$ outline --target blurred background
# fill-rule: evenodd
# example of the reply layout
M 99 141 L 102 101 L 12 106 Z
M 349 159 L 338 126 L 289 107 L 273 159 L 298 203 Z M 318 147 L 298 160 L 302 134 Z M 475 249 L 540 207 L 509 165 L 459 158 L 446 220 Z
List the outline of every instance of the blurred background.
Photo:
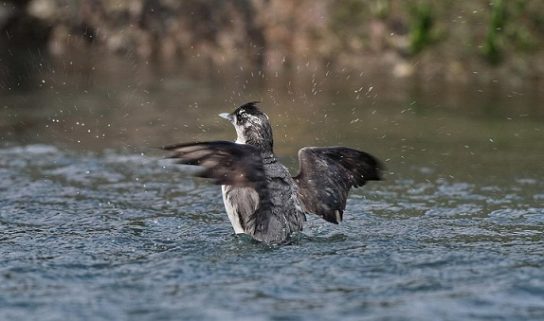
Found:
M 542 40 L 544 31 L 543 4 L 537 1 L 501 0 L 460 2 L 456 1 L 390 0 L 307 1 L 259 0 L 205 1 L 199 0 L 180 1 L 158 0 L 22 0 L 1 2 L 0 21 L 3 48 L 59 58 L 81 55 L 90 51 L 99 51 L 107 56 L 116 55 L 142 63 L 153 63 L 170 66 L 191 63 L 199 63 L 212 69 L 235 65 L 271 72 L 293 70 L 331 70 L 346 69 L 370 72 L 399 78 L 417 75 L 425 80 L 467 82 L 476 78 L 482 81 L 490 81 L 498 77 L 506 77 L 517 83 L 540 80 L 543 70 Z M 486 71 L 475 78 L 474 71 Z
M 520 164 L 527 161 L 526 150 L 539 151 L 534 157 L 541 158 L 543 147 L 544 4 L 538 1 L 405 1 L 383 0 L 316 1 L 250 0 L 217 1 L 121 0 L 28 0 L 24 1 L 2 1 L 0 7 L 0 93 L 1 101 L 0 138 L 4 144 L 46 143 L 69 148 L 100 151 L 109 148 L 127 148 L 137 152 L 149 152 L 148 148 L 179 141 L 232 138 L 232 129 L 215 116 L 249 100 L 261 100 L 276 128 L 277 151 L 282 155 L 294 155 L 298 148 L 305 145 L 346 144 L 375 151 L 397 167 L 411 157 L 424 158 L 424 162 L 458 161 L 455 155 L 484 156 L 491 162 L 500 162 L 499 152 L 507 152 Z
M 223 0 L 0 0 L 0 279 L 0 320 L 168 320 L 333 320 L 483 320 L 544 320 L 544 193 L 544 0 L 344 0 Z M 187 173 L 160 162 L 162 145 L 199 140 L 235 140 L 234 128 L 216 115 L 257 99 L 273 123 L 276 155 L 296 173 L 296 151 L 303 146 L 343 145 L 367 151 L 382 160 L 386 166 L 385 179 L 351 192 L 342 226 L 332 226 L 310 216 L 304 232 L 288 246 L 268 249 L 232 236 L 217 186 L 188 177 Z
M 0 139 L 7 144 L 47 143 L 78 149 L 131 148 L 138 151 L 176 141 L 232 137 L 232 129 L 216 120 L 216 114 L 251 100 L 260 100 L 276 126 L 277 147 L 280 154 L 294 153 L 302 145 L 329 144 L 349 144 L 381 151 L 385 158 L 399 162 L 432 144 L 447 154 L 497 150 L 497 146 L 506 145 L 519 155 L 526 149 L 542 149 L 544 46 L 544 4 L 538 1 L 405 1 L 383 0 L 316 1 L 250 0 L 217 1 L 121 0 L 26 0 L 0 2 L 0 92 L 1 102 Z
M 454 109 L 458 112 L 497 114 L 502 110 L 542 117 L 542 78 L 544 71 L 544 5 L 538 1 L 404 1 L 384 0 L 362 1 L 272 1 L 258 0 L 212 1 L 126 0 L 25 0 L 0 2 L 0 89 L 3 96 L 3 110 L 8 112 L 1 125 L 10 132 L 18 130 L 13 120 L 22 108 L 33 108 L 36 98 L 42 103 L 38 110 L 53 109 L 54 103 L 67 114 L 78 103 L 59 100 L 76 99 L 86 91 L 109 90 L 110 99 L 104 99 L 98 104 L 109 104 L 112 113 L 124 106 L 154 105 L 158 108 L 176 107 L 187 109 L 192 102 L 207 108 L 218 105 L 228 109 L 239 103 L 255 98 L 285 104 L 284 100 L 290 101 L 300 109 L 322 107 L 324 98 L 368 108 L 386 100 L 404 108 L 433 107 Z M 149 97 L 162 90 L 167 91 L 174 101 L 162 94 L 153 99 Z M 140 116 L 152 121 L 159 116 L 157 112 Z M 62 91 L 71 91 L 70 95 L 56 94 Z M 215 92 L 198 95 L 201 90 Z M 58 116 L 60 122 L 66 122 L 66 118 Z

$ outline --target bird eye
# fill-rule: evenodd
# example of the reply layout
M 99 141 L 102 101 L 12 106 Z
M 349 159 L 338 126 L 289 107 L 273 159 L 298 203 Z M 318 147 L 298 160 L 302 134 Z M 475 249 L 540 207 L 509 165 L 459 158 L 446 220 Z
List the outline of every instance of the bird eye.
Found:
M 238 117 L 245 118 L 247 116 L 245 111 L 241 110 L 243 111 L 239 111 L 238 113 Z

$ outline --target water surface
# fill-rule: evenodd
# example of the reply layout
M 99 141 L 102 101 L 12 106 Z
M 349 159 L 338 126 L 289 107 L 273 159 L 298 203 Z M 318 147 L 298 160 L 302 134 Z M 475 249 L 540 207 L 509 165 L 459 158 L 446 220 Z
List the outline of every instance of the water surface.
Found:
M 532 88 L 503 89 L 495 85 L 448 88 L 430 81 L 428 86 L 391 83 L 364 74 L 307 72 L 302 75 L 267 75 L 245 71 L 199 75 L 183 70 L 154 72 L 129 65 L 95 70 L 91 61 L 83 70 L 56 64 L 28 77 L 25 89 L 4 86 L 1 96 L 0 215 L 0 320 L 463 320 L 540 320 L 544 319 L 544 189 L 542 161 L 544 154 L 542 99 Z M 343 225 L 335 226 L 310 216 L 304 232 L 295 236 L 291 245 L 269 248 L 233 234 L 221 202 L 219 188 L 162 162 L 156 146 L 183 141 L 233 138 L 234 130 L 215 115 L 249 100 L 260 100 L 274 123 L 277 155 L 296 172 L 296 149 L 305 146 L 345 145 L 366 150 L 381 158 L 387 166 L 385 181 L 371 183 L 350 195 Z

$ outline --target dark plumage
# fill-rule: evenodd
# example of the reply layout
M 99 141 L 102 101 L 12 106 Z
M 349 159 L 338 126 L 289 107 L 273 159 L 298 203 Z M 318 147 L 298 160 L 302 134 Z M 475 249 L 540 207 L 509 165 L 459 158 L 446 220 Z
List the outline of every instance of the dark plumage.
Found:
M 268 244 L 285 242 L 293 232 L 301 231 L 306 213 L 314 213 L 329 222 L 337 224 L 341 222 L 350 188 L 362 186 L 371 180 L 380 180 L 382 167 L 379 161 L 371 155 L 364 152 L 344 147 L 305 147 L 298 152 L 300 168 L 297 176 L 291 177 L 286 167 L 279 163 L 274 156 L 272 130 L 267 115 L 260 111 L 255 101 L 241 106 L 231 113 L 219 114 L 234 125 L 237 133 L 236 143 L 223 141 L 191 143 L 165 146 L 164 149 L 172 152 L 171 158 L 177 159 L 180 164 L 200 166 L 204 168 L 196 176 L 213 179 L 216 184 L 222 185 L 223 198 L 228 216 L 236 233 L 247 233 L 257 240 Z

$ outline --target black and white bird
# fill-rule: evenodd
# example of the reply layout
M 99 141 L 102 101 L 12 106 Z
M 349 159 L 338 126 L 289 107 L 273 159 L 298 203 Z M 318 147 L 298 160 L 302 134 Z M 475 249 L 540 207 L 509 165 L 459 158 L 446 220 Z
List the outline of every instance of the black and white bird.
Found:
M 332 223 L 338 224 L 342 221 L 348 195 L 350 188 L 362 186 L 368 181 L 381 179 L 382 166 L 378 160 L 368 153 L 344 147 L 304 147 L 298 151 L 300 172 L 292 178 L 287 168 L 278 161 L 273 152 L 273 142 L 272 129 L 267 115 L 258 109 L 254 101 L 238 107 L 233 113 L 223 113 L 219 115 L 233 124 L 237 133 L 237 142 L 218 141 L 177 144 L 163 147 L 163 149 L 172 152 L 171 158 L 177 159 L 180 164 L 201 166 L 203 169 L 195 176 L 213 179 L 216 184 L 222 185 L 223 199 L 228 216 L 236 234 L 245 233 L 266 244 L 276 244 L 286 242 L 292 233 L 301 231 L 306 220 L 305 214 L 313 213 Z

